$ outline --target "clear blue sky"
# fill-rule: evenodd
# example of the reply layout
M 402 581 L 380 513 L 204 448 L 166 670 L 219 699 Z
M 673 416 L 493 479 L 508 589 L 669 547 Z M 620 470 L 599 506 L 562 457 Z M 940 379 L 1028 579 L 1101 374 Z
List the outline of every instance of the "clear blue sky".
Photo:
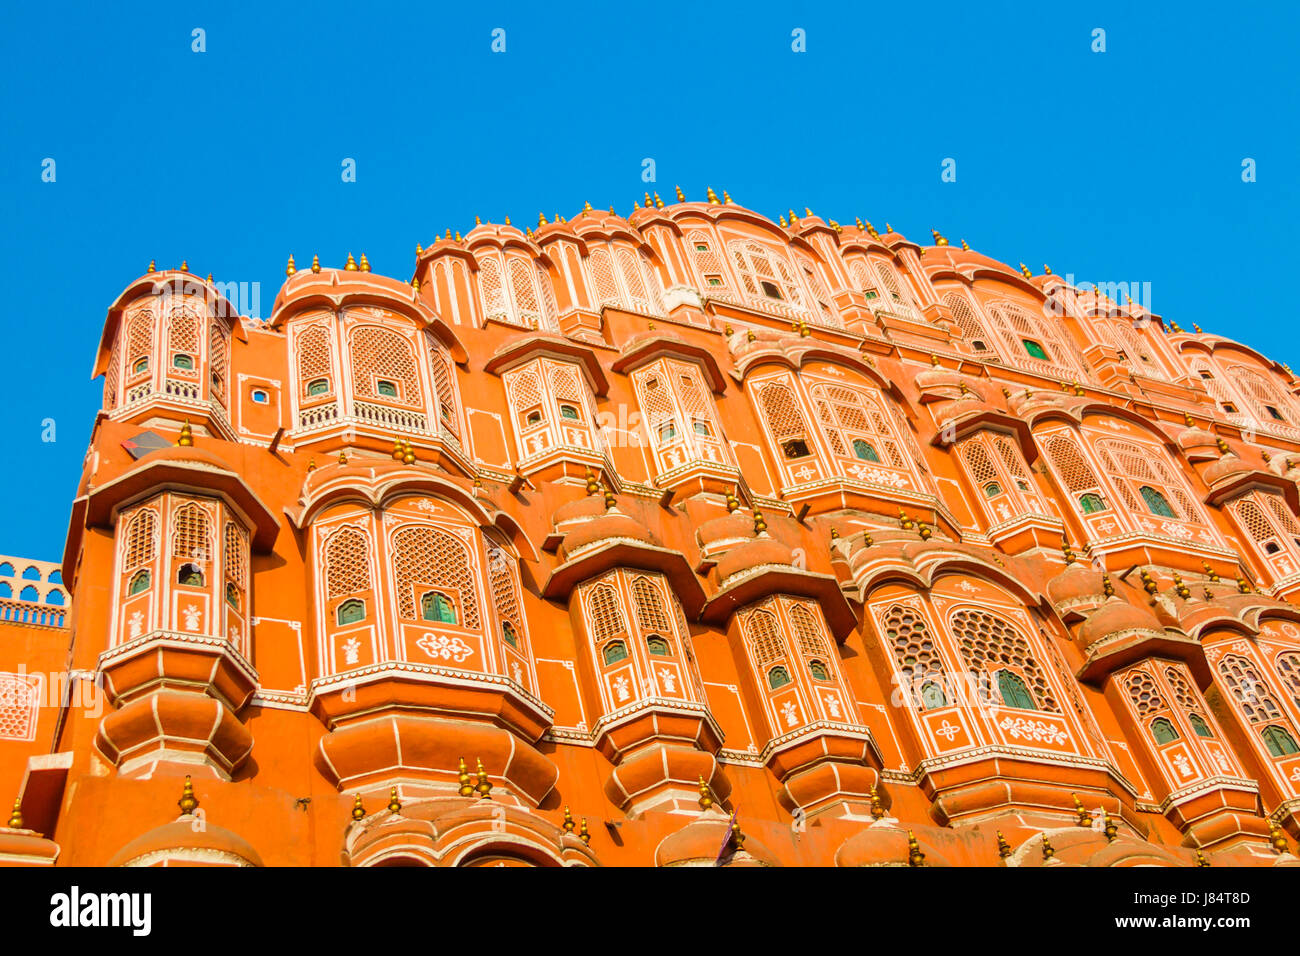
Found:
M 1091 281 L 1151 283 L 1151 306 L 1169 320 L 1231 335 L 1299 368 L 1289 256 L 1300 221 L 1294 44 L 1298 4 L 1171 4 L 1145 11 L 1128 4 L 930 4 L 696 3 L 309 3 L 8 5 L 0 29 L 4 148 L 0 156 L 0 273 L 6 374 L 0 377 L 2 552 L 57 559 L 101 388 L 88 375 L 107 305 L 150 261 L 262 286 L 262 314 L 270 311 L 288 253 L 334 265 L 364 250 L 376 271 L 409 277 L 415 247 L 449 227 L 467 232 L 475 216 L 533 224 L 539 210 L 572 216 L 585 200 L 626 213 L 644 190 L 641 160 L 653 157 L 662 196 L 678 183 L 695 199 L 710 185 L 773 217 L 791 207 L 850 222 L 856 214 L 928 242 L 931 226 L 994 257 Z M 940 182 L 943 158 L 957 160 L 957 182 Z M 343 158 L 357 160 L 357 182 L 341 182 Z M 506 29 L 506 53 L 491 52 L 492 29 Z M 1242 183 L 1243 158 L 1257 160 L 1257 182 Z M 191 52 L 193 28 L 206 30 L 206 53 Z M 791 52 L 793 29 L 806 30 L 806 53 Z M 56 160 L 56 182 L 41 182 L 42 160 Z M 1090 51 L 1096 27 L 1106 29 L 1106 53 Z M 40 441 L 44 418 L 56 420 L 56 442 Z

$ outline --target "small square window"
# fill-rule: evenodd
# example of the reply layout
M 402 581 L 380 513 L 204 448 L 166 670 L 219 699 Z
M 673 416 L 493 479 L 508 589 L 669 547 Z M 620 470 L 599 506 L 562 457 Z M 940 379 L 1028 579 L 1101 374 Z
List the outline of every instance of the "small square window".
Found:
M 695 247 L 696 251 L 701 252 L 709 252 L 707 243 L 697 243 Z
M 378 380 L 376 384 L 376 390 L 379 396 L 394 398 L 398 397 L 398 389 L 394 382 L 386 380 Z
M 1042 344 L 1032 339 L 1022 339 L 1022 343 L 1025 350 L 1029 356 L 1038 360 L 1048 360 L 1048 356 Z
M 717 275 L 707 275 L 705 278 L 708 286 L 713 287 L 723 286 L 723 283 L 721 277 Z
M 267 391 L 262 389 L 254 389 L 251 394 L 251 399 L 254 403 L 263 404 L 269 404 L 269 395 Z
M 1231 414 L 1234 414 L 1238 411 L 1236 407 L 1233 403 L 1227 402 L 1222 403 L 1222 407 L 1224 411 Z
M 765 280 L 761 280 L 760 285 L 764 293 L 770 298 L 781 300 L 783 299 L 780 289 L 772 282 Z
M 1273 419 L 1280 421 L 1285 421 L 1284 417 L 1276 407 L 1271 405 L 1265 405 L 1265 408 Z

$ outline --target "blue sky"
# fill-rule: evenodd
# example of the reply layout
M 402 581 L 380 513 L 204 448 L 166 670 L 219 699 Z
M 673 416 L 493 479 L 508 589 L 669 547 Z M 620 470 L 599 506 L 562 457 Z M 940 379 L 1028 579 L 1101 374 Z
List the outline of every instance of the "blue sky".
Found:
M 6 509 L 0 552 L 57 559 L 101 389 L 87 378 L 107 305 L 150 261 L 261 286 L 262 313 L 270 311 L 288 253 L 334 266 L 365 251 L 376 271 L 409 277 L 415 247 L 448 228 L 468 231 L 475 216 L 533 224 L 539 211 L 572 216 L 585 200 L 626 213 L 647 187 L 669 198 L 676 183 L 695 199 L 710 185 L 773 217 L 791 207 L 850 222 L 855 214 L 927 241 L 931 226 L 1001 260 L 1105 282 L 1151 283 L 1151 306 L 1170 320 L 1233 336 L 1299 368 L 1286 258 L 1299 218 L 1293 42 L 1300 20 L 1297 4 L 1170 4 L 1136 11 L 1127 4 L 840 4 L 513 4 L 181 4 L 9 5 L 0 34 L 4 149 L 0 153 L 0 275 L 8 300 L 2 317 L 7 371 L 0 379 L 0 433 L 7 460 L 0 482 Z M 940 182 L 942 159 L 956 159 L 957 182 Z M 1257 182 L 1242 183 L 1242 159 L 1257 161 Z M 357 182 L 341 181 L 343 158 L 357 161 Z M 642 183 L 643 159 L 655 160 L 657 184 Z M 1106 53 L 1091 52 L 1093 29 L 1106 30 Z M 492 29 L 505 29 L 506 52 L 492 53 Z M 55 159 L 56 182 L 41 182 L 43 159 Z M 206 31 L 206 53 L 191 51 L 193 29 Z M 45 418 L 56 420 L 56 442 L 41 441 Z M 794 29 L 805 30 L 806 52 L 791 51 Z

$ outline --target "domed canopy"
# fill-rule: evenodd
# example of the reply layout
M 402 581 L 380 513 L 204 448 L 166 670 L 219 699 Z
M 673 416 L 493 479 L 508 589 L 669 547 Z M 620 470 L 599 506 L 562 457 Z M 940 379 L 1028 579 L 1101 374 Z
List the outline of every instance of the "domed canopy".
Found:
M 206 821 L 196 826 L 197 817 L 189 814 L 184 814 L 175 820 L 151 830 L 131 841 L 109 860 L 107 866 L 148 866 L 177 862 L 204 865 L 247 866 L 262 867 L 263 863 L 257 851 L 244 839 L 231 831 Z

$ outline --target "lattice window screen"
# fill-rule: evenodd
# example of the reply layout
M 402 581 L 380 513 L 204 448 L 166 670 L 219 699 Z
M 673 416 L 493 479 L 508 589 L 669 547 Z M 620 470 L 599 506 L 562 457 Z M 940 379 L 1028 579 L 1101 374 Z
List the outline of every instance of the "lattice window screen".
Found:
M 325 574 L 327 599 L 333 599 L 342 596 L 371 590 L 371 583 L 369 562 L 370 542 L 368 534 L 357 528 L 345 527 L 336 531 L 329 537 L 325 550 Z
M 399 610 L 402 617 L 413 620 L 419 619 L 417 589 L 427 585 L 448 593 L 458 603 L 461 610 L 458 620 L 465 627 L 478 629 L 481 625 L 474 575 L 468 550 L 454 535 L 430 526 L 405 526 L 392 536 L 392 552 Z
M 1281 718 L 1282 712 L 1267 684 L 1263 682 L 1253 662 L 1239 655 L 1228 655 L 1221 660 L 1218 667 L 1221 678 L 1229 691 L 1238 702 L 1250 723 L 1254 724 Z
M 172 523 L 173 556 L 206 561 L 211 554 L 211 539 L 210 520 L 207 512 L 198 505 L 191 502 L 180 506 L 174 513 Z
M 754 662 L 756 667 L 762 669 L 768 664 L 785 656 L 786 652 L 776 617 L 770 612 L 763 610 L 756 610 L 750 614 L 745 624 L 745 630 Z
M 1129 697 L 1140 717 L 1168 710 L 1167 706 L 1153 680 L 1146 672 L 1138 670 L 1132 673 L 1125 681 L 1125 686 Z
M 157 553 L 157 514 L 154 510 L 146 509 L 135 513 L 127 526 L 124 542 L 123 571 L 130 571 L 154 559 Z
M 362 326 L 353 330 L 350 339 L 351 362 L 353 379 L 352 388 L 358 397 L 377 398 L 419 408 L 423 403 L 413 343 L 404 336 L 392 330 L 373 326 Z M 401 385 L 397 399 L 379 394 L 375 383 L 380 379 L 393 380 Z
M 1000 665 L 1009 664 L 1025 678 L 1038 704 L 1046 711 L 1061 712 L 1046 677 L 1032 654 L 1028 641 L 1010 624 L 986 612 L 962 608 L 951 617 L 951 627 L 960 649 L 971 668 L 979 673 L 990 673 L 1001 669 Z

